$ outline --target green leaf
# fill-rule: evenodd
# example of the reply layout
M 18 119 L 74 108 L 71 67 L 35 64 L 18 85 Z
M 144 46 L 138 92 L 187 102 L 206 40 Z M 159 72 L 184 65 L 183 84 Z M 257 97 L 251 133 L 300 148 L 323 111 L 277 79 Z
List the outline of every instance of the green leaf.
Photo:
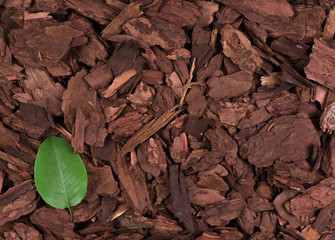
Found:
M 40 146 L 36 157 L 34 171 L 34 175 L 36 187 L 39 193 L 45 202 L 54 207 L 60 209 L 68 208 L 71 215 L 70 207 L 79 204 L 84 197 L 87 191 L 87 172 L 83 162 L 79 154 L 74 154 L 71 145 L 63 139 L 55 136 L 49 136 Z

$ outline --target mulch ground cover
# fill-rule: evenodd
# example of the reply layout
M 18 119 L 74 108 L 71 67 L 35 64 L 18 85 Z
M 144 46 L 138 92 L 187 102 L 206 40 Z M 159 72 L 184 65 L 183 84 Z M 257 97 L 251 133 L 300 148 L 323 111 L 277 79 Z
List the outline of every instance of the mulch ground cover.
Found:
M 110 0 L 0 0 L 0 239 L 12 240 L 61 239 L 195 239 L 199 240 L 240 239 L 322 239 L 335 239 L 335 137 L 332 133 L 335 129 L 335 15 L 333 0 L 214 0 L 144 0 L 138 1 Z M 50 135 L 58 136 L 70 142 L 74 151 L 82 157 L 88 173 L 88 190 L 83 202 L 71 208 L 72 216 L 67 209 L 55 209 L 45 203 L 39 195 L 34 184 L 34 163 L 40 143 Z

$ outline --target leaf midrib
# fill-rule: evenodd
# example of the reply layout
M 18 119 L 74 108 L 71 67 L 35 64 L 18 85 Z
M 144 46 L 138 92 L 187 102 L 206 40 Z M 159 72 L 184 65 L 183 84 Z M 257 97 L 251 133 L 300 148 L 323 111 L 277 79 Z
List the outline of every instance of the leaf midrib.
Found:
M 56 158 L 57 165 L 59 170 L 62 184 L 65 196 L 66 202 L 67 207 L 69 208 L 68 196 L 67 193 L 64 181 L 63 174 L 61 170 L 60 164 L 58 158 L 59 160 L 59 154 L 56 148 L 55 147 L 56 144 L 52 144 L 53 150 L 55 154 Z

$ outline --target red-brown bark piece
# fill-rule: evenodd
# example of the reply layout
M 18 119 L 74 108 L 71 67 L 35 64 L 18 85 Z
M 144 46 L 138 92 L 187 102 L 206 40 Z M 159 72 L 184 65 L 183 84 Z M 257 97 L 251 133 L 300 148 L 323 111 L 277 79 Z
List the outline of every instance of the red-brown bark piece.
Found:
M 71 218 L 72 218 L 67 210 L 63 209 L 55 209 L 47 207 L 42 207 L 35 210 L 33 214 L 30 216 L 31 222 L 35 225 L 39 226 L 42 229 L 46 229 L 43 231 L 49 232 L 55 235 L 60 238 L 69 238 L 73 239 L 79 237 L 73 232 L 74 224 Z
M 172 203 L 172 209 L 175 216 L 184 224 L 187 231 L 191 233 L 195 232 L 194 231 L 194 226 L 193 219 L 191 211 L 191 204 L 189 196 L 187 190 L 186 185 L 185 178 L 182 172 L 178 170 L 178 166 L 177 165 L 173 165 L 169 168 L 170 182 L 171 193 Z
M 327 44 L 318 39 L 314 39 L 314 45 L 313 43 L 312 53 L 310 56 L 310 62 L 305 68 L 306 77 L 319 83 L 322 85 L 327 87 L 335 91 L 335 83 L 334 79 L 335 69 L 334 58 L 335 54 L 335 50 L 327 45 Z
M 174 220 L 164 216 L 158 215 L 154 220 L 154 228 L 155 230 L 164 232 L 168 231 L 177 232 L 182 231 L 182 227 L 178 226 L 177 222 Z
M 102 147 L 105 138 L 107 134 L 105 127 L 105 122 L 99 103 L 98 103 L 96 91 L 90 89 L 87 83 L 83 79 L 86 75 L 86 71 L 84 68 L 69 80 L 68 86 L 63 95 L 62 110 L 65 117 L 65 124 L 67 128 L 72 130 L 74 134 L 72 139 L 73 147 L 76 152 L 82 152 L 84 142 L 92 146 L 97 146 Z
M 221 42 L 223 49 L 223 53 L 228 57 L 236 64 L 240 67 L 240 69 L 248 73 L 252 73 L 259 69 L 262 65 L 262 60 L 256 50 L 254 49 L 249 40 L 242 32 L 237 29 L 235 29 L 230 25 L 226 25 L 221 31 L 221 35 L 222 37 Z
M 45 66 L 52 66 L 60 62 L 65 55 L 67 54 L 71 47 L 72 42 L 79 38 L 85 38 L 85 29 L 79 28 L 79 30 L 74 27 L 82 25 L 81 20 L 62 22 L 64 23 L 59 24 L 53 21 L 34 20 L 32 21 L 27 21 L 23 29 L 16 29 L 9 34 L 10 40 L 10 47 L 14 56 L 26 66 L 36 67 Z M 87 42 L 83 42 L 80 44 L 84 44 Z
M 49 112 L 56 115 L 61 115 L 61 101 L 63 93 L 65 89 L 60 83 L 55 83 L 44 69 L 34 68 L 27 67 L 25 70 L 28 78 L 24 82 L 24 87 L 27 91 L 31 93 L 34 99 L 34 104 L 45 108 Z
M 275 51 L 285 55 L 289 57 L 294 62 L 302 58 L 306 58 L 307 56 L 307 51 L 310 47 L 308 45 L 290 40 L 285 37 L 280 37 L 271 42 L 271 48 Z
M 305 169 L 299 167 L 294 164 L 283 164 L 279 163 L 274 165 L 274 171 L 275 169 L 277 175 L 279 176 L 286 177 L 290 177 L 303 181 L 303 182 L 312 184 L 317 182 L 321 179 L 318 179 L 317 175 Z
M 201 172 L 198 174 L 199 180 L 196 184 L 204 188 L 209 188 L 224 192 L 228 191 L 229 187 L 228 185 L 221 176 L 218 176 L 217 173 L 213 172 L 213 168 L 212 170 Z M 220 166 L 222 165 L 217 165 Z
M 163 72 L 163 73 L 170 74 L 173 72 L 173 66 L 171 62 L 167 57 L 167 54 L 165 53 L 156 46 L 155 46 L 152 48 L 156 56 L 156 57 L 154 60 L 155 63 L 159 69 L 159 70 Z
M 242 212 L 238 219 L 239 226 L 243 229 L 243 231 L 249 234 L 253 234 L 255 226 L 256 226 L 256 215 L 254 211 L 248 206 L 242 211 Z
M 111 70 L 107 64 L 97 64 L 91 71 L 91 72 L 84 77 L 85 81 L 94 89 L 101 88 L 105 87 L 112 79 L 113 76 Z
M 43 238 L 41 234 L 34 228 L 25 224 L 21 223 L 19 223 L 15 222 L 13 228 L 14 231 L 19 235 L 20 239 L 25 240 L 31 240 L 35 239 L 38 240 L 42 240 Z
M 229 98 L 242 95 L 244 93 L 250 90 L 253 85 L 253 75 L 247 73 L 243 71 L 240 71 L 235 73 L 217 78 L 213 78 L 209 79 L 207 83 L 210 89 L 208 93 L 208 94 L 211 98 L 218 99 Z
M 93 157 L 98 158 L 105 161 L 110 161 L 116 157 L 116 146 L 115 142 L 110 139 L 111 138 L 106 137 L 104 142 L 104 146 L 102 147 L 96 147 L 93 152 Z
M 87 65 L 92 67 L 95 66 L 96 62 L 99 61 L 105 61 L 107 58 L 108 54 L 107 49 L 105 45 L 95 32 L 93 32 L 91 28 L 89 28 L 87 35 L 88 41 L 87 39 L 87 44 L 83 45 L 81 44 L 77 47 L 75 49 L 76 54 L 78 59 L 78 61 L 82 62 Z M 88 21 L 87 24 L 89 24 Z
M 290 224 L 293 228 L 298 228 L 296 227 L 300 226 L 300 219 L 289 212 L 284 205 L 286 202 L 298 195 L 298 191 L 290 189 L 285 189 L 283 192 L 278 195 L 277 196 L 273 202 L 275 208 L 279 216 Z
M 225 155 L 225 153 L 220 151 L 216 151 L 214 150 L 209 152 L 206 150 L 196 150 L 192 151 L 184 162 L 181 167 L 184 170 L 186 170 L 186 174 L 193 174 L 199 171 L 200 172 L 210 170 L 216 167 L 223 159 Z
M 163 145 L 162 145 L 161 141 L 155 138 L 150 138 L 149 140 L 140 145 L 138 149 L 137 150 L 137 156 L 139 164 L 142 170 L 152 175 L 157 178 L 160 174 L 164 174 L 164 176 L 167 172 L 167 164 L 166 159 L 167 161 L 166 155 L 163 149 Z
M 180 78 L 176 72 L 172 72 L 171 74 L 167 74 L 166 77 L 166 84 L 173 89 L 173 90 L 175 94 L 179 99 L 181 96 L 183 91 L 182 86 L 182 82 Z
M 172 108 L 175 104 L 175 95 L 173 89 L 167 86 L 163 85 L 159 85 L 156 89 L 157 89 L 156 92 L 155 97 L 153 101 L 153 103 L 151 107 L 154 111 L 155 117 L 158 117 L 165 113 L 168 109 Z
M 206 131 L 205 135 L 210 141 L 213 154 L 218 155 L 214 152 L 222 153 L 226 160 L 228 164 L 233 166 L 238 167 L 236 163 L 237 159 L 238 146 L 234 139 L 224 130 L 221 128 L 217 128 L 215 129 Z
M 230 229 L 221 230 L 219 234 L 218 234 L 214 232 L 206 232 L 200 237 L 195 239 L 198 240 L 205 240 L 210 239 L 208 240 L 214 239 L 212 240 L 225 239 L 239 240 L 243 239 L 243 234 L 235 228 L 228 228 Z
M 7 125 L 12 127 L 13 129 L 17 131 L 25 134 L 30 137 L 37 139 L 41 138 L 44 134 L 47 129 L 43 129 L 43 128 L 37 125 L 34 125 L 30 124 L 22 119 L 20 116 L 20 111 L 18 111 L 14 114 L 9 115 L 11 116 L 5 117 L 3 118 L 3 122 Z
M 88 221 L 93 218 L 97 215 L 97 213 L 101 211 L 101 202 L 99 198 L 96 198 L 94 201 L 90 202 L 88 202 L 84 200 L 79 204 L 73 207 L 71 207 L 72 217 L 73 222 L 84 222 Z
M 293 17 L 288 20 L 263 21 L 259 23 L 261 28 L 267 30 L 269 37 L 277 37 L 284 36 L 290 39 L 295 40 L 300 40 L 304 42 L 311 42 L 313 38 L 318 37 L 321 32 L 321 26 L 325 18 L 325 11 L 320 7 L 316 5 L 312 6 L 297 5 L 293 7 L 295 13 L 294 17 Z
M 47 116 L 45 110 L 37 105 L 29 104 L 22 103 L 20 107 L 20 112 L 23 119 L 24 120 L 30 124 L 32 125 L 39 126 L 42 128 L 46 129 L 50 127 L 50 124 L 48 120 L 47 121 Z
M 145 175 L 144 174 L 138 165 L 134 165 L 131 169 L 127 165 L 124 157 L 120 157 L 119 153 L 116 159 L 116 162 L 112 163 L 113 169 L 118 177 L 121 187 L 122 193 L 127 196 L 127 200 L 131 206 L 133 206 L 134 210 L 141 213 L 145 212 L 151 208 L 151 201 L 149 195 L 149 193 L 145 179 Z
M 103 25 L 105 25 L 109 24 L 112 19 L 117 15 L 116 11 L 107 5 L 102 1 L 101 0 L 97 1 L 93 0 L 86 1 L 78 0 L 64 0 L 65 4 L 70 8 L 74 9 L 81 13 L 83 15 L 93 19 L 99 23 Z
M 298 106 L 301 104 L 296 94 L 292 94 L 286 91 L 284 91 L 279 94 L 271 97 L 271 98 L 268 104 L 266 104 L 266 108 L 269 113 L 276 115 L 287 115 L 296 114 L 298 111 Z
M 8 222 L 17 219 L 34 211 L 36 208 L 38 202 L 36 198 L 36 190 L 33 184 L 33 180 L 28 180 L 8 189 L 5 193 L 0 195 L 0 225 L 3 225 Z
M 261 222 L 259 227 L 261 231 L 259 232 L 257 232 L 251 236 L 251 239 L 270 239 L 274 238 L 274 234 L 276 229 L 276 224 L 277 218 L 275 214 L 265 212 L 265 213 L 262 214 Z
M 201 139 L 201 138 L 205 132 L 208 128 L 209 122 L 207 118 L 202 118 L 200 119 L 196 117 L 192 116 L 191 116 L 186 119 L 185 127 L 185 131 L 187 134 L 191 134 L 192 136 L 198 138 L 196 139 Z
M 55 77 L 61 77 L 68 76 L 72 74 L 71 68 L 66 64 L 62 61 L 60 61 L 60 62 L 52 66 L 47 66 L 46 68 L 51 75 Z
M 217 2 L 198 1 L 197 2 L 198 7 L 199 5 L 199 10 L 201 14 L 201 17 L 197 20 L 197 24 L 201 26 L 202 27 L 207 26 L 213 22 L 213 14 L 217 12 L 219 9 L 219 4 L 215 3 Z
M 333 216 L 334 216 L 335 212 L 335 203 L 333 202 L 326 207 L 322 209 L 321 210 L 316 219 L 314 223 L 313 222 L 313 227 L 319 231 L 319 233 L 324 233 L 322 232 L 327 231 L 327 228 L 331 229 L 334 226 L 335 222 L 334 222 L 335 220 Z
M 226 198 L 220 195 L 220 191 L 213 189 L 209 188 L 205 188 L 193 186 L 188 188 L 189 196 L 191 203 L 202 206 L 213 204 L 226 201 Z
M 158 45 L 166 49 L 181 48 L 183 47 L 187 40 L 187 37 L 183 30 L 176 25 L 172 23 L 167 22 L 158 18 L 154 17 L 149 20 L 149 19 L 142 17 L 137 18 L 127 21 L 123 26 L 123 28 L 128 34 L 145 41 L 151 46 Z
M 189 154 L 188 143 L 187 137 L 185 133 L 183 133 L 179 136 L 174 138 L 173 141 L 170 151 L 171 156 L 175 163 L 183 163 L 188 155 Z
M 246 116 L 248 112 L 253 112 L 256 108 L 252 105 L 247 103 L 237 102 L 225 102 L 225 106 L 219 110 L 219 115 L 220 121 L 222 124 L 233 125 L 231 126 L 236 126 L 240 120 Z
M 258 0 L 251 3 L 249 1 L 245 0 L 237 2 L 233 0 L 219 0 L 219 2 L 223 3 L 228 6 L 236 10 L 241 13 L 247 18 L 252 21 L 257 22 L 262 22 L 271 19 L 282 19 L 287 20 L 287 18 L 292 17 L 294 14 L 292 7 L 286 0 Z
M 262 108 L 263 109 L 259 109 L 251 113 L 250 114 L 248 117 L 244 118 L 239 122 L 237 127 L 241 129 L 244 128 L 250 128 L 255 126 L 270 119 L 272 117 L 266 110 Z
M 92 202 L 94 201 L 100 196 L 110 197 L 114 197 L 119 194 L 120 191 L 118 187 L 118 183 L 114 179 L 112 170 L 110 166 L 106 165 L 102 167 L 97 167 L 90 165 L 92 164 L 87 164 L 88 180 L 88 193 L 85 197 L 85 198 L 88 202 Z
M 316 211 L 320 209 L 325 207 L 334 201 L 335 196 L 333 195 L 335 186 L 335 179 L 331 177 L 321 181 L 320 183 L 307 189 L 303 194 L 296 197 L 287 202 L 285 206 L 294 216 L 301 217 L 310 216 Z
M 0 139 L 0 149 L 4 150 L 7 153 L 14 156 L 15 157 L 22 159 L 22 165 L 17 167 L 24 168 L 25 168 L 26 164 L 28 163 L 32 165 L 33 165 L 36 154 L 34 151 L 25 144 L 23 142 L 18 133 L 11 130 L 10 130 L 3 125 L 3 123 L 0 123 L 0 135 L 2 136 Z
M 306 114 L 297 114 L 299 115 L 282 116 L 273 120 L 263 127 L 259 133 L 249 138 L 246 143 L 242 144 L 240 151 L 241 156 L 247 158 L 250 163 L 258 167 L 266 167 L 271 166 L 276 159 L 286 162 L 293 161 L 300 161 L 301 159 L 305 159 L 309 157 L 311 147 L 316 146 L 320 146 L 320 141 L 317 133 L 312 123 Z M 298 145 L 294 144 L 299 141 Z
M 188 105 L 188 107 L 187 109 L 190 114 L 191 115 L 197 117 L 201 117 L 205 110 L 207 105 L 205 95 L 204 97 L 205 88 L 196 86 L 192 88 L 191 88 L 187 94 L 185 100 L 185 101 Z
M 147 84 L 151 85 L 155 85 L 162 84 L 163 82 L 163 74 L 162 72 L 157 70 L 150 69 L 148 70 L 143 70 L 142 75 L 142 81 Z
M 111 68 L 114 75 L 114 76 L 118 76 L 127 71 L 128 70 L 133 69 L 137 72 L 141 72 L 141 71 L 143 67 L 143 60 L 141 56 L 139 56 L 139 47 L 135 42 L 130 40 L 116 47 L 111 56 L 107 61 L 107 63 L 110 67 Z
M 169 1 L 164 1 L 163 5 L 160 8 L 158 13 L 154 12 L 153 13 L 149 12 L 146 14 L 158 17 L 165 20 L 166 21 L 177 25 L 178 26 L 182 27 L 187 26 L 189 27 L 194 26 L 197 21 L 201 15 L 199 11 L 197 6 L 190 2 L 183 0 L 167 0 Z
M 209 225 L 214 226 L 226 225 L 229 221 L 238 218 L 241 214 L 246 205 L 245 201 L 242 199 L 235 199 L 231 200 L 227 200 L 223 202 L 217 204 L 211 205 L 202 211 L 200 212 L 200 216 L 204 218 Z
M 237 11 L 227 6 L 225 6 L 221 11 L 219 15 L 218 14 L 217 24 L 220 25 L 224 26 L 226 24 L 231 24 L 241 16 L 241 14 Z
M 133 134 L 152 118 L 152 115 L 146 114 L 141 114 L 136 111 L 132 110 L 126 109 L 122 115 L 113 121 L 108 123 L 108 133 L 110 133 L 116 136 L 120 136 L 127 137 L 132 135 Z
M 112 96 L 125 84 L 137 73 L 136 70 L 132 69 L 130 69 L 120 74 L 122 75 L 117 76 L 114 78 L 112 83 L 102 94 L 103 97 L 108 98 Z
M 36 5 L 36 8 L 40 10 L 52 13 L 57 13 L 58 11 L 65 10 L 65 6 L 63 1 L 61 0 L 37 0 L 35 1 Z
M 87 120 L 87 124 L 85 130 L 85 136 L 84 134 L 85 139 L 85 143 L 91 146 L 98 147 L 102 147 L 104 144 L 105 137 L 107 136 L 107 130 L 105 126 L 106 124 L 102 111 L 98 102 L 98 100 L 95 106 L 94 111 L 91 112 Z
M 330 145 L 326 146 L 324 156 L 323 154 L 323 159 L 321 163 L 321 169 L 329 176 L 335 177 L 335 159 L 334 152 L 335 140 L 335 136 L 333 135 L 330 136 L 329 144 Z
M 315 240 L 321 239 L 320 238 L 321 236 L 317 230 L 312 227 L 310 226 L 312 225 L 308 225 L 307 227 L 302 230 L 300 236 L 306 239 Z
M 113 106 L 113 104 L 107 100 L 106 102 L 102 101 L 102 98 L 101 101 L 100 100 L 102 106 L 104 115 L 106 120 L 106 122 L 110 122 L 117 118 L 122 112 L 126 105 L 125 103 L 121 104 L 122 105 Z
M 151 105 L 155 94 L 155 91 L 153 87 L 149 86 L 141 81 L 137 86 L 134 93 L 129 95 L 127 98 L 130 102 L 136 106 L 146 106 Z
M 139 215 L 135 215 L 134 213 L 130 213 L 122 216 L 118 219 L 120 226 L 127 228 L 151 228 L 154 226 L 154 222 L 153 219 Z
M 274 207 L 272 203 L 265 199 L 260 197 L 252 197 L 248 199 L 247 202 L 251 209 L 256 213 L 268 211 L 270 211 L 274 209 Z

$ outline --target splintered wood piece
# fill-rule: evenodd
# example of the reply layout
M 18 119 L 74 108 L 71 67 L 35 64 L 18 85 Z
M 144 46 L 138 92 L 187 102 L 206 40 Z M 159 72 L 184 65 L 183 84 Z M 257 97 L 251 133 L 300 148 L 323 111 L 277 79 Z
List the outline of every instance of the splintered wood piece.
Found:
M 324 27 L 322 39 L 323 41 L 328 42 L 332 40 L 335 34 L 335 9 L 333 9 L 329 11 L 327 19 Z
M 112 221 L 117 218 L 121 216 L 130 209 L 130 206 L 126 203 L 122 203 L 113 213 L 111 216 L 110 221 Z
M 122 27 L 125 22 L 133 18 L 135 18 L 140 16 L 144 13 L 141 10 L 141 3 L 137 2 L 132 2 L 134 3 L 131 3 L 125 8 L 114 18 L 113 18 L 112 22 L 108 24 L 108 25 L 102 32 L 102 38 L 106 39 L 107 38 L 118 34 L 122 31 Z
M 186 83 L 184 84 L 188 84 L 192 81 L 194 73 L 195 68 L 196 58 L 194 58 L 192 62 L 191 68 L 190 70 L 189 77 Z M 181 107 L 184 103 L 185 98 L 187 93 L 188 88 L 187 88 L 183 90 L 180 101 L 179 106 Z
M 119 153 L 123 157 L 126 153 L 130 152 L 135 149 L 138 144 L 142 143 L 148 139 L 154 134 L 166 125 L 176 116 L 182 111 L 180 110 L 176 110 L 179 106 L 178 104 L 167 111 L 162 115 L 159 118 L 151 120 L 150 122 L 145 125 L 131 137 L 123 147 Z

